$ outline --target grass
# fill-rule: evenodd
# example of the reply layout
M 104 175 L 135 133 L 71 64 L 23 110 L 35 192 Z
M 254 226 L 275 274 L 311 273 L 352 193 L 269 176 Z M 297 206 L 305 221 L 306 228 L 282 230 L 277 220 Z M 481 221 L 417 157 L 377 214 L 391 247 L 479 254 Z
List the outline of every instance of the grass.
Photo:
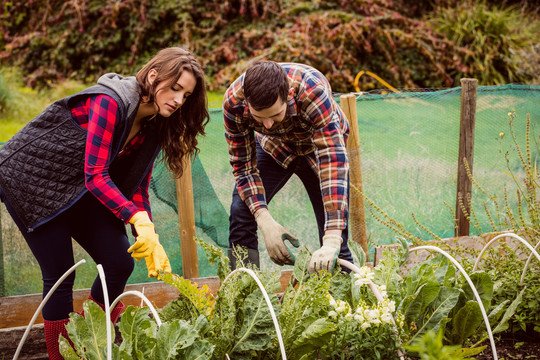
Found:
M 209 92 L 207 93 L 208 99 L 208 108 L 211 109 L 220 109 L 222 106 L 223 96 L 224 94 L 220 92 Z

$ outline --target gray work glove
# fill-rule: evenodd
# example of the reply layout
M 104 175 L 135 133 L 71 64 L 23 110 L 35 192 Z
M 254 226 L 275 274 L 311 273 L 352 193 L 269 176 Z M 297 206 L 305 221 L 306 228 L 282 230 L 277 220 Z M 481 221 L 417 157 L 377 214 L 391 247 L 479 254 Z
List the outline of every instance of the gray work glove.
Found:
M 343 240 L 341 236 L 333 234 L 323 236 L 323 245 L 321 248 L 314 252 L 311 258 L 308 269 L 310 273 L 315 273 L 321 270 L 327 270 L 328 272 L 332 272 L 334 268 L 340 252 L 341 245 Z
M 289 249 L 285 246 L 284 241 L 287 240 L 295 247 L 299 247 L 300 243 L 297 238 L 290 234 L 285 228 L 275 221 L 267 209 L 262 209 L 257 215 L 255 219 L 263 235 L 268 254 L 273 262 L 279 265 L 293 265 L 295 260 L 294 256 Z

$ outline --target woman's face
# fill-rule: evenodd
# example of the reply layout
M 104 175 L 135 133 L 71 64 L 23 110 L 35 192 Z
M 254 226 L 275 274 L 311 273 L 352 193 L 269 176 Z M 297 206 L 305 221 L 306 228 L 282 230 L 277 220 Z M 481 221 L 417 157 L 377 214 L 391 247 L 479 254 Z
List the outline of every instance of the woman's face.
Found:
M 193 92 L 197 83 L 195 76 L 190 71 L 183 71 L 181 75 L 177 81 L 170 86 L 170 80 L 166 80 L 159 83 L 156 88 L 154 102 L 155 110 L 162 116 L 166 118 L 171 116 L 176 110 L 178 110 L 185 101 Z M 158 72 L 154 69 L 149 71 L 148 78 L 150 84 L 153 84 L 157 76 Z

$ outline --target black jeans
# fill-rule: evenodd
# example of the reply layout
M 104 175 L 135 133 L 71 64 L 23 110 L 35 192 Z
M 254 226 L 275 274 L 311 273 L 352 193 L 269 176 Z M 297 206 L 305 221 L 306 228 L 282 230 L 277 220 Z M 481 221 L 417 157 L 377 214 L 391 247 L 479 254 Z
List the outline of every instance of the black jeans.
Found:
M 28 233 L 0 189 L 0 197 L 26 240 L 41 269 L 43 282 L 43 295 L 44 297 L 60 277 L 75 263 L 72 245 L 72 238 L 82 246 L 97 264 L 101 264 L 104 270 L 109 299 L 110 303 L 124 291 L 125 285 L 134 268 L 134 260 L 126 250 L 130 247 L 124 223 L 113 215 L 114 214 L 89 193 L 85 194 L 81 199 L 70 208 L 43 225 Z M 68 318 L 69 313 L 73 311 L 73 286 L 75 278 L 75 273 L 71 273 L 55 291 L 43 309 L 42 314 L 44 319 L 52 321 Z M 104 299 L 101 281 L 98 275 L 92 285 L 91 294 L 96 301 L 104 304 Z
M 269 155 L 265 152 L 257 141 L 257 167 L 260 173 L 265 191 L 267 203 L 269 203 L 277 192 L 286 184 L 293 174 L 296 174 L 302 182 L 307 192 L 313 208 L 318 226 L 319 240 L 321 246 L 324 233 L 325 217 L 319 178 L 310 166 L 307 160 L 302 157 L 297 157 L 286 170 L 281 166 Z M 229 244 L 232 249 L 235 246 L 241 246 L 251 249 L 258 250 L 257 225 L 253 215 L 238 193 L 237 186 L 235 186 L 232 197 L 232 202 L 230 210 Z M 340 251 L 339 258 L 353 262 L 352 256 L 348 244 L 348 228 L 344 228 L 341 235 L 343 240 Z M 289 230 L 294 235 L 294 231 Z

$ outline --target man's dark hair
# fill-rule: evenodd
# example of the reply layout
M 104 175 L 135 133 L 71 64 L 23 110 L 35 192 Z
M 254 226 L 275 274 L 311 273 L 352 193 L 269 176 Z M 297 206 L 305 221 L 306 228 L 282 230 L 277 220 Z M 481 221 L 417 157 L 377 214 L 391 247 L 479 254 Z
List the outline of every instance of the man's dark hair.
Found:
M 245 97 L 250 106 L 257 111 L 269 108 L 276 103 L 278 97 L 285 102 L 290 88 L 288 77 L 284 69 L 277 63 L 273 61 L 257 61 L 246 70 L 243 87 Z

